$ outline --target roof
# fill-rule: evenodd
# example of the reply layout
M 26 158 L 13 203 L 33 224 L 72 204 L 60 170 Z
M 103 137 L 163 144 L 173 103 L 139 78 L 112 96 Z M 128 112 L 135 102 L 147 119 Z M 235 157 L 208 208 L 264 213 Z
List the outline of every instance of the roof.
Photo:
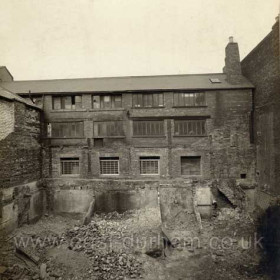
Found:
M 218 74 L 206 74 L 184 75 L 143 76 L 121 77 L 84 78 L 78 79 L 39 80 L 2 82 L 1 86 L 20 95 L 31 94 L 57 93 L 92 92 L 145 91 L 170 90 L 201 90 L 228 89 L 253 88 L 253 85 L 244 77 L 242 82 L 237 85 L 232 85 L 226 81 L 226 74 L 216 73 Z M 218 78 L 222 83 L 211 83 L 210 78 Z
M 18 94 L 15 94 L 7 90 L 2 88 L 1 86 L 0 89 L 0 98 L 3 97 L 1 98 L 7 99 L 11 101 L 17 101 L 21 103 L 23 103 L 27 105 L 35 108 L 40 109 L 39 107 L 38 107 L 34 104 L 17 95 Z

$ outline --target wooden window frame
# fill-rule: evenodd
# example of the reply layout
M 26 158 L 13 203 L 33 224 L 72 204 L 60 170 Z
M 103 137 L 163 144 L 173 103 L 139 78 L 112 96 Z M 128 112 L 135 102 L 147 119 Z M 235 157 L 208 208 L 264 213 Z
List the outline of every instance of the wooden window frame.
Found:
M 205 107 L 207 106 L 206 101 L 206 93 L 204 92 L 174 92 L 173 95 L 173 107 Z M 199 103 L 197 103 L 197 99 L 198 99 L 201 98 L 203 99 L 203 102 Z
M 94 122 L 94 130 L 97 138 L 121 138 L 125 137 L 124 126 L 123 121 L 102 121 L 98 122 Z M 110 126 L 116 127 L 119 131 L 121 133 L 118 133 L 115 135 L 108 134 L 108 130 L 110 130 Z M 104 134 L 100 133 L 101 127 L 103 124 L 105 127 L 106 133 Z
M 107 94 L 102 95 L 94 94 L 92 96 L 92 108 L 96 110 L 106 110 L 119 109 L 123 108 L 123 101 L 122 94 L 113 94 L 111 95 Z M 110 106 L 106 108 L 105 105 L 105 101 L 103 101 L 107 98 L 111 99 L 110 100 L 108 103 L 110 103 Z M 120 98 L 120 101 L 116 102 L 117 97 L 118 98 Z M 117 103 L 120 103 L 120 106 L 116 106 Z M 94 101 L 97 100 L 97 102 Z M 95 105 L 96 104 L 98 105 Z
M 82 95 L 56 95 L 52 96 L 52 109 L 56 111 L 72 111 L 80 109 L 82 109 Z M 70 99 L 71 107 L 72 108 L 66 108 L 65 106 L 67 98 Z M 59 108 L 55 108 L 55 99 L 58 99 L 59 101 Z M 77 101 L 79 97 L 80 101 L 78 103 Z M 80 104 L 79 105 L 79 106 L 76 105 Z
M 163 137 L 167 136 L 165 134 L 164 120 L 133 120 L 133 137 L 137 137 L 141 138 L 146 137 Z M 148 134 L 149 131 L 151 131 L 153 125 L 154 127 L 159 124 L 158 131 L 162 132 L 159 134 Z M 146 132 L 146 134 L 140 134 L 139 132 L 141 129 L 143 133 L 144 129 Z M 143 126 L 142 127 L 142 128 L 139 127 Z
M 206 119 L 188 119 L 190 120 L 184 119 L 186 120 L 174 120 L 174 137 L 203 137 L 207 136 L 206 125 Z M 194 134 L 187 133 L 189 132 L 187 131 L 192 129 L 192 131 L 196 130 Z M 200 129 L 201 133 L 197 133 Z M 184 131 L 184 133 L 179 133 L 182 131 Z M 186 130 L 186 134 L 185 132 Z
M 164 108 L 164 93 L 134 93 L 132 96 L 132 108 L 136 109 L 139 108 Z M 162 103 L 160 101 L 161 99 Z M 149 104 L 150 102 L 150 106 Z
M 74 122 L 54 122 L 50 123 L 51 128 L 51 132 L 49 135 L 50 138 L 59 138 L 63 139 L 72 138 L 84 138 L 84 122 L 82 121 L 76 121 Z M 60 128 L 57 127 L 56 129 L 61 129 L 61 127 L 69 125 L 70 126 L 67 128 L 65 129 L 71 131 L 71 133 L 68 135 L 62 136 L 64 135 L 54 135 L 54 130 L 55 130 L 54 126 L 56 125 L 60 125 Z M 71 135 L 72 132 L 73 125 L 77 125 L 75 127 L 75 135 Z M 78 126 L 79 124 L 81 125 L 80 130 L 81 128 L 81 135 L 77 133 L 79 130 Z M 60 133 L 63 134 L 63 132 Z

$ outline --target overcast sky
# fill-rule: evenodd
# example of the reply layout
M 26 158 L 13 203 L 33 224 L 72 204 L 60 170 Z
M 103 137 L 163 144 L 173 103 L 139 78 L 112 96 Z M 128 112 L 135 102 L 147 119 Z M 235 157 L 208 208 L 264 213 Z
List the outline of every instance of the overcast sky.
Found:
M 279 11 L 279 0 L 121 0 L 0 0 L 0 65 L 6 65 L 16 80 L 73 78 L 86 77 L 178 74 L 221 72 L 224 64 L 224 49 L 228 41 L 228 37 L 232 35 L 239 44 L 241 59 L 251 50 L 269 33 Z

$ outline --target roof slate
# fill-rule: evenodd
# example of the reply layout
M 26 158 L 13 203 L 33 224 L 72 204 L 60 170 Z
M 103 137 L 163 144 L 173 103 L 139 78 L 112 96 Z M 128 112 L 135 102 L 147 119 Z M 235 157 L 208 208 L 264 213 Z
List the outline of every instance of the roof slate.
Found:
M 4 82 L 0 84 L 3 87 L 11 91 L 21 95 L 30 94 L 64 93 L 85 92 L 107 92 L 140 91 L 176 90 L 211 90 L 228 89 L 253 88 L 253 86 L 245 77 L 239 85 L 232 85 L 226 81 L 226 74 L 219 73 L 215 74 L 174 75 L 152 76 L 113 77 L 69 79 L 22 81 Z M 218 78 L 222 83 L 211 83 L 210 78 Z

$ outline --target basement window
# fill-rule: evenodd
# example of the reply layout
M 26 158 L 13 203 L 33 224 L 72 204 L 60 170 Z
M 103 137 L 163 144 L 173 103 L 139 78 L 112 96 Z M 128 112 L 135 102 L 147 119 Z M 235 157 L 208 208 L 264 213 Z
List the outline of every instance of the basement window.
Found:
M 60 159 L 61 167 L 61 175 L 76 175 L 80 174 L 79 162 L 79 158 L 74 157 L 72 158 L 62 158 Z
M 160 157 L 140 157 L 140 174 L 143 175 L 159 175 L 159 165 Z
M 199 156 L 185 156 L 181 157 L 181 175 L 201 175 L 201 157 Z
M 119 175 L 119 157 L 100 157 L 100 174 L 103 175 Z

